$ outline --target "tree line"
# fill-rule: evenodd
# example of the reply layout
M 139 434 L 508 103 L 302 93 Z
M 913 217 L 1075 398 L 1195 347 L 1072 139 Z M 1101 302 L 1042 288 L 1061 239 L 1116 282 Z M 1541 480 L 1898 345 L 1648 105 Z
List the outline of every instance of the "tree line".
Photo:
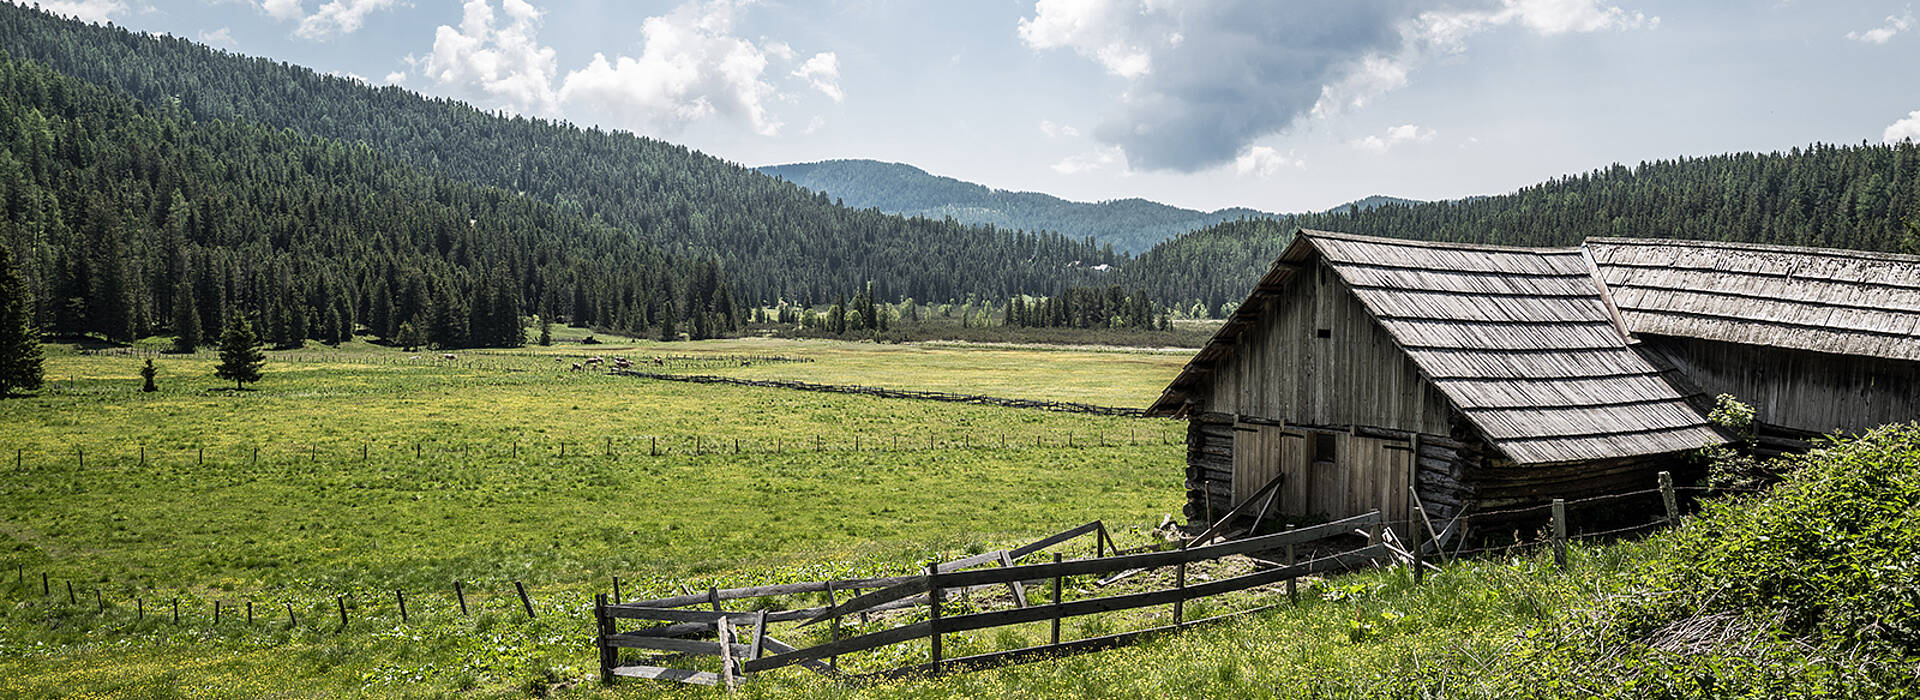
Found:
M 221 335 L 225 321 L 238 313 L 251 318 L 265 341 L 284 348 L 310 340 L 339 343 L 359 328 L 406 345 L 511 346 L 524 344 L 523 317 L 534 314 L 629 332 L 678 327 L 702 338 L 733 330 L 741 321 L 731 279 L 714 259 L 689 253 L 669 254 L 611 226 L 523 196 L 423 173 L 365 147 L 242 122 L 196 121 L 176 105 L 150 105 L 24 61 L 0 60 L 0 238 L 14 254 L 37 326 L 63 336 L 92 335 L 118 343 L 153 334 L 176 335 L 185 349 Z
M 525 196 L 554 208 L 550 216 L 599 222 L 686 260 L 708 260 L 728 278 L 734 296 L 758 304 L 858 294 L 866 280 L 883 299 L 958 299 L 973 295 L 998 298 L 1020 293 L 1048 293 L 1105 277 L 1097 267 L 1126 259 L 1089 239 L 968 225 L 942 218 L 909 218 L 842 207 L 826 196 L 684 147 L 628 133 L 482 111 L 461 103 L 323 74 L 299 66 L 217 50 L 179 38 L 90 25 L 10 3 L 0 3 L 0 47 L 18 59 L 38 61 L 63 74 L 125 93 L 151 107 L 169 107 L 196 121 L 254 124 L 332 140 L 343 148 L 366 149 L 431 174 Z M 635 285 L 620 276 L 597 271 L 574 281 L 596 307 L 575 304 L 574 314 L 614 328 L 658 327 L 651 317 L 668 301 L 656 285 Z M 681 324 L 683 330 L 725 321 L 696 315 Z
M 1167 241 L 1132 262 L 1123 279 L 1162 298 L 1199 306 L 1212 314 L 1241 300 L 1300 228 L 1417 239 L 1525 246 L 1569 246 L 1589 237 L 1653 237 L 1920 253 L 1920 146 L 1911 141 L 1893 144 L 1814 145 L 1769 153 L 1742 153 L 1652 161 L 1633 166 L 1616 165 L 1531 186 L 1507 195 L 1429 203 L 1390 202 L 1365 210 L 1357 208 L 1273 220 L 1236 220 Z

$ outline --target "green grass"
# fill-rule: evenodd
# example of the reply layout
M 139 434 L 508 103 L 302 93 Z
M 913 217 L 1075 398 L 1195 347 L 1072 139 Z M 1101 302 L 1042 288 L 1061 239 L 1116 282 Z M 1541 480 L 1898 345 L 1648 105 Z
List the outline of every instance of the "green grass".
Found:
M 270 354 L 265 381 L 238 392 L 212 378 L 212 353 L 159 357 L 161 392 L 139 393 L 138 359 L 49 350 L 47 391 L 0 403 L 6 478 L 0 485 L 0 562 L 51 576 L 61 595 L 43 600 L 36 585 L 7 587 L 11 607 L 0 630 L 0 695 L 45 695 L 76 690 L 113 695 L 176 687 L 189 695 L 253 695 L 224 685 L 304 695 L 473 688 L 504 692 L 591 675 L 584 605 L 617 574 L 633 592 L 671 592 L 670 582 L 726 586 L 770 580 L 907 571 L 930 556 L 978 551 L 1097 518 L 1143 529 L 1180 505 L 1179 424 L 1028 410 L 729 386 L 708 386 L 569 372 L 551 359 L 578 346 L 509 353 L 459 352 L 454 362 L 355 343 Z M 595 346 L 600 354 L 769 353 L 736 342 Z M 253 602 L 275 625 L 208 624 L 213 600 Z M 144 598 L 150 614 L 175 596 L 184 599 L 189 625 L 134 619 L 133 601 Z M 449 614 L 453 580 L 465 580 L 487 615 L 467 620 Z M 546 615 L 531 625 L 518 620 L 512 581 L 526 581 Z M 336 634 L 335 595 L 352 593 L 354 627 Z M 1062 368 L 1103 355 L 1010 354 Z M 415 619 L 400 627 L 391 600 L 393 588 L 410 592 Z M 64 582 L 72 580 L 87 605 L 64 605 Z M 104 616 L 91 611 L 95 588 L 115 606 Z M 284 603 L 292 601 L 302 626 L 286 630 Z M 412 637 L 453 637 L 416 650 Z M 801 343 L 846 354 L 848 343 Z M 501 642 L 469 649 L 475 634 Z M 421 678 L 392 687 L 374 678 Z M 930 373 L 951 378 L 963 370 L 945 366 Z
M 1123 547 L 1148 542 L 1148 527 L 1181 501 L 1179 424 L 964 405 L 642 380 L 566 372 L 551 357 L 579 353 L 577 346 L 509 353 L 464 352 L 451 363 L 361 344 L 277 354 L 257 391 L 219 391 L 207 356 L 161 358 L 161 393 L 139 394 L 136 359 L 50 353 L 54 388 L 0 406 L 22 466 L 0 463 L 0 563 L 22 565 L 23 581 L 0 569 L 0 697 L 516 697 L 535 694 L 605 697 L 710 696 L 716 691 L 646 681 L 600 686 L 591 642 L 590 597 L 620 575 L 630 597 L 701 588 L 910 572 L 928 559 L 987 551 L 1098 517 L 1115 526 Z M 1809 460 L 1779 496 L 1716 507 L 1683 528 L 1638 541 L 1575 544 L 1564 572 L 1544 553 L 1456 563 L 1416 587 L 1403 570 L 1365 571 L 1304 587 L 1301 603 L 1125 649 L 945 678 L 845 687 L 793 668 L 760 676 L 742 694 L 752 697 L 1588 697 L 1882 697 L 1920 692 L 1914 522 L 1920 507 L 1911 431 Z M 1054 377 L 1053 393 L 1154 385 L 1164 367 L 1131 353 L 740 340 L 596 347 L 598 354 L 808 354 L 819 362 L 732 368 L 867 377 L 860 382 L 942 389 L 977 371 L 996 394 L 1034 395 L 998 375 Z M 1759 644 L 1678 654 L 1654 642 L 1658 631 L 1699 620 L 1735 620 Z M 1045 623 L 948 636 L 949 656 L 1038 644 L 1048 634 Z M 1168 610 L 1136 610 L 1068 620 L 1069 639 L 1166 624 Z M 1276 586 L 1190 604 L 1188 619 L 1283 601 Z M 871 670 L 926 660 L 924 641 L 842 659 L 848 669 Z M 1148 580 L 1102 590 L 1077 580 L 1069 599 L 1146 588 Z M 527 582 L 541 616 L 526 621 L 511 585 Z M 1148 433 L 1104 448 L 1085 437 L 1131 429 Z M 465 580 L 473 615 L 458 615 L 449 585 Z M 785 641 L 821 642 L 825 630 L 779 629 Z M 412 619 L 400 621 L 393 589 L 406 590 Z M 647 455 L 654 435 L 667 437 L 668 455 Z M 232 607 L 218 626 L 209 619 L 214 600 Z M 345 595 L 351 622 L 340 628 L 336 596 Z M 693 436 L 712 441 L 705 454 L 686 453 Z M 49 572 L 54 595 L 41 596 L 38 573 Z M 716 427 L 745 441 L 735 455 Z M 249 600 L 260 620 L 239 621 Z M 178 597 L 184 623 L 167 619 Z M 912 436 L 897 450 L 883 437 Z

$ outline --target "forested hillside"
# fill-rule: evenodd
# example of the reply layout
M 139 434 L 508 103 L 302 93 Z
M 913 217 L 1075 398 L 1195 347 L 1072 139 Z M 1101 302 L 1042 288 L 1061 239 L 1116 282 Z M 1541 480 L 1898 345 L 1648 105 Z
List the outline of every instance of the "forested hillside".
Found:
M 558 207 L 559 213 L 600 220 L 673 253 L 715 257 L 749 301 L 820 300 L 859 291 L 871 280 L 882 298 L 952 299 L 973 295 L 998 298 L 1016 292 L 1046 293 L 1071 284 L 1100 281 L 1087 267 L 1119 260 L 1093 243 L 1053 234 L 1026 234 L 937 220 L 917 220 L 834 206 L 831 200 L 740 166 L 658 140 L 535 119 L 496 116 L 461 103 L 320 74 L 307 68 L 215 50 L 185 40 L 69 21 L 10 3 L 0 3 L 0 47 L 16 58 L 43 62 L 59 72 L 130 94 L 149 105 L 174 104 L 196 119 L 251 122 L 350 143 L 363 143 L 402 162 L 440 175 L 530 196 Z
M 1631 168 L 1617 165 L 1528 187 L 1508 195 L 1408 205 L 1392 203 L 1356 212 L 1345 208 L 1278 221 L 1236 221 L 1168 241 L 1136 259 L 1126 272 L 1126 284 L 1147 289 L 1155 298 L 1204 303 L 1211 311 L 1242 298 L 1299 227 L 1405 238 L 1532 246 L 1572 245 L 1592 236 L 1657 237 L 1895 251 L 1920 243 L 1920 144 L 1842 146 L 1821 144 L 1766 154 L 1748 153 L 1647 162 Z
M 0 59 L 0 239 L 12 249 L 34 298 L 39 324 L 60 334 L 93 334 L 117 342 L 155 333 L 215 338 L 231 312 L 250 314 L 274 344 L 293 345 L 307 338 L 338 342 L 362 324 L 385 338 L 410 336 L 444 346 L 519 345 L 522 311 L 545 309 L 589 324 L 636 330 L 676 324 L 700 337 L 730 328 L 741 319 L 727 280 L 713 262 L 660 251 L 615 229 L 526 197 L 424 174 L 364 147 L 240 122 L 194 122 L 177 106 L 151 106 L 27 62 Z
M 1136 254 L 1174 236 L 1239 218 L 1270 218 L 1276 215 L 1240 207 L 1203 212 L 1136 198 L 1089 203 L 1070 201 L 1042 193 L 998 190 L 948 177 L 933 175 L 911 165 L 865 160 L 837 160 L 761 167 L 761 171 L 818 192 L 823 192 L 853 208 L 876 208 L 884 212 L 932 218 L 951 218 L 959 222 L 1033 231 L 1055 231 L 1074 238 L 1091 237 L 1096 243 L 1111 244 L 1117 251 Z

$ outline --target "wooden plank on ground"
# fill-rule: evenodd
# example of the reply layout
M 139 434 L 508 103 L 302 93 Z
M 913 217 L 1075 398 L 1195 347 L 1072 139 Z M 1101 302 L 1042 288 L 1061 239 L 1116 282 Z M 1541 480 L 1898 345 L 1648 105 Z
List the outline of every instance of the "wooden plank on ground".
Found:
M 699 685 L 716 686 L 722 683 L 719 675 L 714 673 L 652 666 L 623 666 L 612 669 L 613 675 L 623 677 L 673 681 Z
M 717 642 L 703 641 L 629 634 L 615 634 L 608 638 L 607 643 L 612 647 L 670 651 L 685 654 L 715 656 L 720 655 L 721 649 Z M 732 654 L 750 654 L 752 649 L 751 645 L 733 643 Z

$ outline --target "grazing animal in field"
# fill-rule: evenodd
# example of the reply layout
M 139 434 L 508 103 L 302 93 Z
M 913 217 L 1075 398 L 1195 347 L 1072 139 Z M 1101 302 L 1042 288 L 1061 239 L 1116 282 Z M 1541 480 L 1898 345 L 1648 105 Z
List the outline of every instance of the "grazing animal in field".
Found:
M 664 366 L 664 359 L 656 357 L 652 359 L 652 363 L 656 366 Z
M 456 360 L 456 355 L 451 353 L 446 353 L 441 355 L 441 359 L 448 361 Z
M 570 371 L 577 372 L 583 371 L 583 368 L 581 364 L 576 362 L 577 363 L 572 363 Z
M 632 369 L 632 363 L 628 360 L 624 358 L 616 358 L 614 363 L 617 368 L 624 369 Z
M 598 356 L 594 356 L 585 360 L 585 365 L 597 367 L 605 360 Z

